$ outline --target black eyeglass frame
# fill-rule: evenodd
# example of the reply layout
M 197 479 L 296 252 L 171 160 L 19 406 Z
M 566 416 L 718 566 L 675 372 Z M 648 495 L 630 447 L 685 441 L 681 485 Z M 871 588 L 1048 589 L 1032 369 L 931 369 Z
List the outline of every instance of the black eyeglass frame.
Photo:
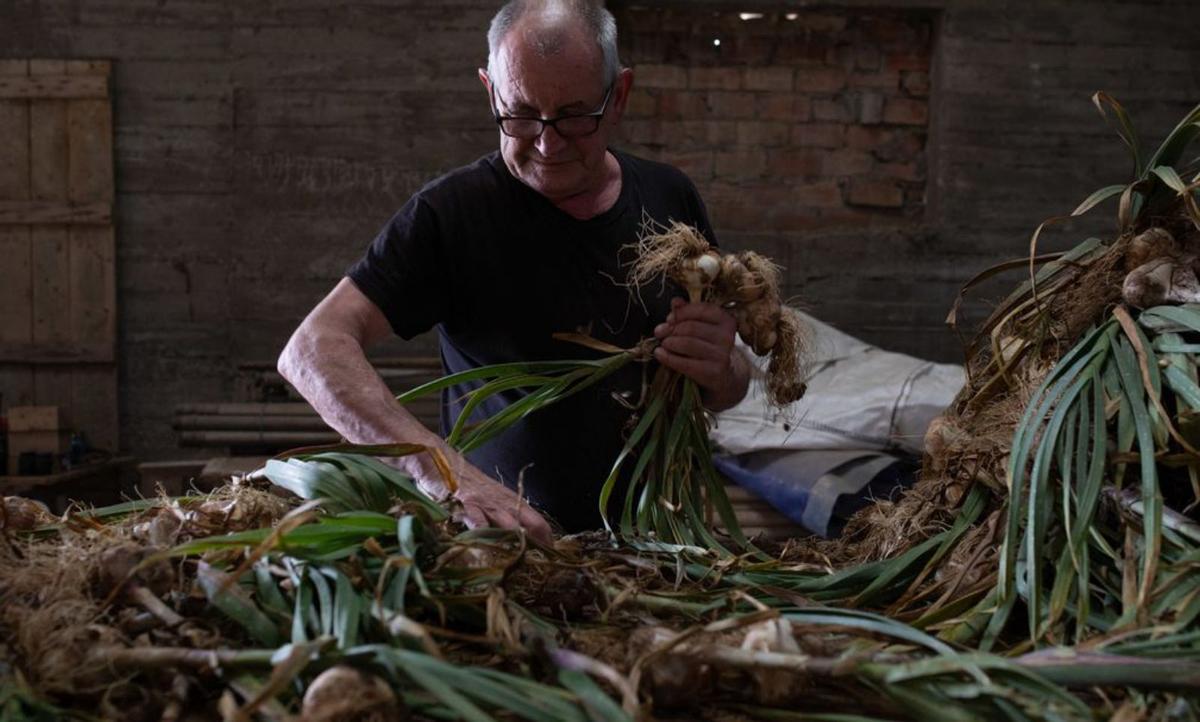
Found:
M 561 137 L 569 139 L 587 137 L 597 132 L 607 108 L 615 83 L 615 79 L 608 87 L 599 109 L 591 113 L 577 114 L 567 114 L 549 118 L 522 116 L 501 116 L 497 110 L 494 86 L 489 83 L 489 92 L 494 120 L 504 135 L 517 139 L 530 140 L 538 138 L 544 133 L 547 126 L 552 127 Z M 587 132 L 575 134 L 564 134 L 557 125 L 560 121 L 581 119 L 588 118 L 595 120 L 593 127 Z M 504 126 L 505 121 L 535 121 L 539 123 L 540 127 L 537 133 L 532 135 L 515 135 L 509 132 Z

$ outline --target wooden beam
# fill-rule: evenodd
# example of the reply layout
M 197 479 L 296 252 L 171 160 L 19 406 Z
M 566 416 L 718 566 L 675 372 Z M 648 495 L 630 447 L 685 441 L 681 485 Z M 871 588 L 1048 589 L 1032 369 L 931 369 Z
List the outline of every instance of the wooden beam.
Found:
M 103 75 L 63 75 L 17 76 L 0 75 L 0 98 L 9 99 L 78 99 L 87 98 L 104 99 L 108 97 L 109 91 L 108 77 Z
M 35 225 L 54 224 L 77 225 L 108 225 L 112 223 L 112 205 L 106 202 L 76 203 L 57 201 L 0 201 L 0 225 Z

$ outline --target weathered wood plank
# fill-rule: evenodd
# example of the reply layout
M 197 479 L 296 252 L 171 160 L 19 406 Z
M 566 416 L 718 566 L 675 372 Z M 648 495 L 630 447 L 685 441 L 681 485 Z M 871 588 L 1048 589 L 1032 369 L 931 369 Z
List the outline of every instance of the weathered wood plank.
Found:
M 32 342 L 32 291 L 31 276 L 32 260 L 29 228 L 22 226 L 8 227 L 0 226 L 0 258 L 4 259 L 0 266 L 0 317 L 0 348 Z
M 37 77 L 12 77 L 0 76 L 0 98 L 9 99 L 61 99 L 92 98 L 103 99 L 109 96 L 108 78 L 104 76 L 82 76 L 52 75 Z
M 29 102 L 22 100 L 0 100 L 0 157 L 5 161 L 0 163 L 0 199 L 26 200 L 29 196 Z M 28 72 L 28 61 L 0 60 L 0 80 L 25 76 Z
M 36 78 L 39 77 L 48 77 L 65 76 L 67 73 L 67 61 L 63 59 L 57 59 L 49 58 L 47 59 L 32 59 L 28 61 L 29 65 L 28 76 Z
M 31 239 L 33 320 L 32 342 L 36 346 L 51 348 L 71 345 L 70 311 L 71 301 L 70 276 L 70 237 L 68 228 L 64 226 L 37 226 L 30 230 Z
M 10 409 L 8 416 L 8 423 L 9 431 L 16 432 L 56 431 L 67 428 L 65 415 L 59 407 L 47 405 L 31 405 Z
M 30 236 L 28 227 L 0 227 L 0 281 L 0 340 L 0 350 L 32 342 L 32 301 Z M 28 202 L 30 193 L 29 166 L 29 102 L 22 100 L 0 100 L 0 198 Z M 24 364 L 0 364 L 0 410 L 13 405 L 33 404 L 33 367 Z M 0 78 L 21 77 L 28 75 L 29 65 L 26 60 L 0 60 Z
M 78 227 L 71 229 L 71 248 L 69 273 L 71 294 L 70 317 L 71 340 L 84 347 L 108 348 L 107 357 L 112 360 L 116 343 L 116 295 L 114 231 L 109 227 Z
M 68 105 L 66 134 L 69 148 L 68 183 L 68 197 L 72 202 L 113 201 L 113 187 L 112 116 L 110 102 L 103 100 L 72 100 Z M 101 61 L 72 61 L 68 68 L 69 73 L 93 73 L 107 71 L 108 63 Z
M 62 100 L 32 100 L 30 104 L 30 118 L 29 151 L 31 159 L 30 168 L 30 198 L 35 201 L 60 203 L 67 200 L 65 181 L 68 171 L 67 102 Z
M 0 225 L 28 225 L 51 224 L 76 225 L 109 225 L 112 221 L 112 207 L 110 203 L 103 202 L 91 203 L 68 203 L 53 201 L 12 201 L 0 200 Z
M 31 244 L 33 299 L 33 345 L 51 348 L 70 345 L 70 236 L 67 226 L 44 226 L 30 228 Z M 32 200 L 65 203 L 68 199 L 68 181 L 67 100 L 36 100 L 30 102 L 30 196 Z M 35 60 L 30 62 L 30 76 L 62 74 L 66 72 L 66 62 L 61 60 Z M 64 405 L 69 399 L 43 400 L 39 392 L 39 403 Z M 35 372 L 35 382 L 39 382 L 40 375 Z M 54 392 L 48 385 L 47 393 Z
M 115 240 L 112 225 L 101 227 L 72 227 L 70 234 L 71 251 L 69 274 L 71 294 L 70 323 L 72 341 L 80 347 L 97 349 L 111 361 L 115 359 L 116 326 Z M 71 100 L 68 106 L 67 138 L 70 151 L 68 167 L 68 199 L 73 203 L 113 203 L 114 196 L 112 108 L 107 99 Z M 71 406 L 77 429 L 83 432 L 93 446 L 114 452 L 118 450 L 119 426 L 116 364 L 78 365 L 71 368 Z M 106 61 L 69 61 L 66 72 L 74 76 L 111 75 L 111 64 Z

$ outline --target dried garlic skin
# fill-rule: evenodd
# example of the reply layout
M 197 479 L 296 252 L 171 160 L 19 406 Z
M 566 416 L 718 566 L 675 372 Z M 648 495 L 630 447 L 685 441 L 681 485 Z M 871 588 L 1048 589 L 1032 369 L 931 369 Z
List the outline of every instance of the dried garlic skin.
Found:
M 57 519 L 42 502 L 18 496 L 5 496 L 0 511 L 0 530 L 17 532 L 24 531 L 30 531 L 39 527 L 54 523 Z
M 303 698 L 300 720 L 304 722 L 338 722 L 356 720 L 379 722 L 400 722 L 411 718 L 406 709 L 386 682 L 379 677 L 362 671 L 348 665 L 336 665 L 319 674 L 308 686 Z

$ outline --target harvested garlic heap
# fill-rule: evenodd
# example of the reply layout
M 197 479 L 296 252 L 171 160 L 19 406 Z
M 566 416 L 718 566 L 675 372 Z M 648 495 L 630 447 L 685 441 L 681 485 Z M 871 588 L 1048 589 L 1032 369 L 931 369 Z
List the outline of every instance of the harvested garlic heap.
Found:
M 737 319 L 739 335 L 758 357 L 770 354 L 766 383 L 768 400 L 777 407 L 789 404 L 804 396 L 805 388 L 801 374 L 801 354 L 803 346 L 803 327 L 795 313 L 783 305 L 780 297 L 778 268 L 766 258 L 751 251 L 721 256 L 695 228 L 676 222 L 667 227 L 647 227 L 637 245 L 638 258 L 631 273 L 631 282 L 638 287 L 652 282 L 664 275 L 685 289 L 691 302 L 702 301 L 716 303 L 729 311 Z
M 1151 227 L 1128 241 L 1125 258 L 1127 274 L 1122 285 L 1123 298 L 1129 305 L 1143 309 L 1166 304 L 1187 304 L 1200 302 L 1200 256 L 1186 238 L 1181 244 L 1166 228 Z

